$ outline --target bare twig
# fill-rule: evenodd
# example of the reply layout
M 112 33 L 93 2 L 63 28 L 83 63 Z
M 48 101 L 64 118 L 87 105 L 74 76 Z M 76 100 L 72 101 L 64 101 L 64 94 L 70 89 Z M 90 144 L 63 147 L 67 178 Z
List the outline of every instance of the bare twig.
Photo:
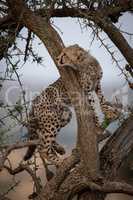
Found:
M 31 40 L 31 31 L 28 31 L 28 36 L 26 42 L 25 53 L 23 54 L 25 54 L 24 58 L 24 62 L 28 61 L 27 60 L 28 53 L 30 40 Z
M 25 96 L 25 90 L 23 89 L 23 85 L 21 81 L 20 77 L 16 69 L 16 67 L 18 63 L 14 65 L 9 58 L 7 58 L 12 67 L 14 72 L 16 76 L 21 89 L 23 99 L 24 103 L 25 111 L 26 115 L 26 119 L 28 123 L 28 110 Z
M 127 35 L 132 36 L 133 36 L 133 33 L 132 33 L 125 31 L 121 30 L 119 31 Z

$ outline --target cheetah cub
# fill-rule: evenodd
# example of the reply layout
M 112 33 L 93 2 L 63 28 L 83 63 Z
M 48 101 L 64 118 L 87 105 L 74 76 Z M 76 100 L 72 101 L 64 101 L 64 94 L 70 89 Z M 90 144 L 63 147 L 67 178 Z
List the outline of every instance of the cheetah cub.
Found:
M 71 102 L 67 94 L 67 92 L 64 86 L 61 77 L 56 82 L 52 84 L 33 100 L 31 112 L 29 114 L 29 124 L 28 128 L 29 132 L 29 139 L 40 139 L 40 145 L 36 146 L 30 146 L 25 156 L 24 155 L 24 160 L 30 159 L 34 152 L 37 147 L 39 152 L 42 159 L 46 159 L 56 166 L 58 166 L 61 161 L 59 154 L 64 154 L 65 152 L 63 147 L 56 142 L 56 137 L 58 132 L 69 123 L 72 117 L 72 113 L 70 109 Z M 96 124 L 101 126 L 104 120 L 104 117 L 108 118 L 110 121 L 117 118 L 118 114 L 117 110 L 106 104 L 106 100 L 102 94 L 100 81 L 102 77 L 102 70 L 100 65 L 97 60 L 86 51 L 82 48 L 77 45 L 73 45 L 66 48 L 65 47 L 57 59 L 59 67 L 70 67 L 78 71 L 79 75 L 79 82 L 81 86 L 84 91 L 88 95 L 88 99 L 94 110 L 96 117 Z M 99 117 L 99 112 L 103 112 L 101 120 Z

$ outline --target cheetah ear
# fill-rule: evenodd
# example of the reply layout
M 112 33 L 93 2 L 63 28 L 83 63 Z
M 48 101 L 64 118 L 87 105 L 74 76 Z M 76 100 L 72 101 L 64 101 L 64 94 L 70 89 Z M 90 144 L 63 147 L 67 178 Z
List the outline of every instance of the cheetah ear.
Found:
M 68 69 L 68 67 L 73 69 L 74 70 L 78 71 L 78 66 L 77 66 L 73 64 L 67 63 L 65 63 L 61 65 L 59 63 L 59 67 L 67 67 Z
M 73 47 L 78 48 L 79 48 L 79 45 L 78 44 L 74 44 Z
M 67 64 L 66 62 L 66 67 L 69 67 L 76 71 L 78 71 L 78 66 L 77 66 L 73 64 Z

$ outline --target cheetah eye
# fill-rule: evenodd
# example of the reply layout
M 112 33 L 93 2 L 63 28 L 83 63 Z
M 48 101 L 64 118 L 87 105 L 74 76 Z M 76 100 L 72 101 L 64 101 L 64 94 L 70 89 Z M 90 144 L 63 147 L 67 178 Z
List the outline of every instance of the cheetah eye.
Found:
M 77 60 L 81 59 L 80 58 L 80 56 L 77 56 Z
M 64 54 L 63 54 L 60 61 L 60 64 L 64 64 L 64 60 L 66 55 Z

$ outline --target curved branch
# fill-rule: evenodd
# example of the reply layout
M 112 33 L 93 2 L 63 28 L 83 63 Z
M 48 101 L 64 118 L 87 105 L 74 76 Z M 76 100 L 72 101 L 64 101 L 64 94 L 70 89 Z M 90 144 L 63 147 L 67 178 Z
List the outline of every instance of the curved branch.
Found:
M 40 180 L 37 176 L 35 172 L 28 166 L 28 164 L 23 165 L 25 164 L 20 164 L 17 168 L 13 169 L 9 168 L 11 167 L 5 166 L 3 167 L 10 173 L 8 174 L 14 175 L 19 173 L 23 171 L 25 171 L 31 176 L 36 188 L 36 192 L 40 192 L 42 188 L 42 186 Z
M 125 183 L 117 182 L 107 182 L 102 185 L 102 186 L 97 184 L 93 182 L 90 182 L 84 179 L 82 179 L 81 178 L 80 183 L 75 183 L 73 189 L 72 186 L 70 187 L 69 188 L 68 194 L 66 196 L 68 197 L 65 199 L 69 200 L 77 194 L 83 191 L 84 190 L 90 190 L 96 192 L 100 192 L 105 194 L 114 193 L 121 193 L 131 195 L 133 196 L 133 186 L 129 184 Z
M 124 37 L 121 33 L 120 30 L 107 19 L 105 18 L 101 15 L 100 17 L 99 17 L 94 20 L 99 27 L 107 34 L 110 39 L 117 47 L 125 58 L 130 65 L 132 69 L 133 67 L 133 50 L 131 46 L 130 48 L 130 46 Z
M 51 199 L 58 200 L 58 199 L 69 200 L 73 199 L 74 196 L 78 194 L 82 194 L 82 192 L 94 193 L 98 196 L 99 192 L 104 198 L 106 195 L 106 194 L 113 193 L 121 193 L 131 195 L 133 196 L 133 186 L 124 182 L 110 181 L 107 180 L 102 177 L 98 177 L 95 180 L 88 177 L 86 177 L 81 174 L 81 170 L 82 170 L 79 165 L 78 167 L 74 168 L 73 170 L 64 182 L 58 191 L 58 194 L 56 191 L 53 199 L 51 195 Z M 101 197 L 99 195 L 99 198 L 95 198 L 98 199 Z
M 0 157 L 0 172 L 4 166 L 5 160 L 6 162 L 7 157 L 11 152 L 12 151 L 16 149 L 24 148 L 30 146 L 39 144 L 39 140 L 35 140 L 33 141 L 24 142 L 20 142 L 10 145 L 6 145 L 0 146 L 0 151 L 3 151 L 4 149 L 4 152 L 1 152 Z
M 90 16 L 90 20 L 92 15 L 93 16 L 97 14 L 97 12 L 99 13 L 103 13 L 104 15 L 105 16 L 110 18 L 110 16 L 115 17 L 119 13 L 123 12 L 122 13 L 129 11 L 131 11 L 133 8 L 133 3 L 131 0 L 130 4 L 121 5 L 113 7 L 111 5 L 102 7 L 97 9 L 98 10 L 92 10 L 88 8 L 75 7 L 67 8 L 69 7 L 58 8 L 52 9 L 52 10 L 44 8 L 37 10 L 36 12 L 42 16 L 46 16 L 46 13 L 50 13 L 50 17 L 75 17 L 84 18 L 84 15 L 86 15 Z M 80 14 L 83 13 L 85 14 Z

